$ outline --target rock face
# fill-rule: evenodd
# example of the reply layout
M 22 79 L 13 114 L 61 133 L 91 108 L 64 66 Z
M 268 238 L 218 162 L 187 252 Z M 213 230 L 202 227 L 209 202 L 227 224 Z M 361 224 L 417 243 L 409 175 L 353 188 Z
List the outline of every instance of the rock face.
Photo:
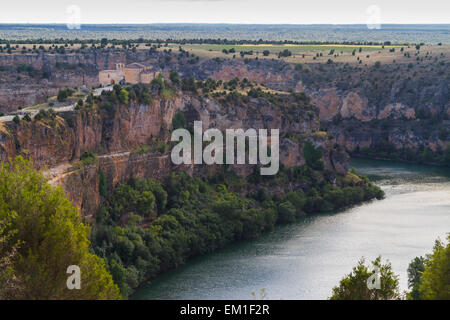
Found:
M 335 134 L 335 142 L 351 151 L 365 147 L 374 147 L 378 141 L 388 139 L 399 149 L 409 146 L 421 150 L 426 147 L 435 150 L 445 146 L 449 139 L 443 134 L 442 130 L 450 131 L 450 127 L 446 121 L 450 120 L 450 92 L 448 86 L 448 77 L 450 65 L 446 57 L 425 60 L 419 64 L 389 64 L 376 67 L 372 66 L 332 64 L 304 64 L 299 66 L 293 66 L 281 60 L 229 59 L 212 59 L 192 64 L 172 54 L 151 50 L 139 50 L 135 52 L 120 50 L 96 49 L 85 49 L 84 51 L 64 54 L 52 54 L 48 53 L 30 54 L 0 55 L 0 67 L 6 68 L 6 72 L 0 70 L 0 111 L 4 112 L 14 110 L 21 105 L 28 105 L 42 101 L 45 97 L 55 95 L 60 88 L 86 85 L 88 87 L 98 85 L 98 71 L 114 68 L 117 63 L 125 63 L 138 62 L 153 66 L 167 77 L 171 69 L 177 69 L 183 78 L 191 76 L 202 81 L 209 77 L 218 80 L 230 80 L 236 77 L 262 83 L 273 89 L 287 90 L 292 89 L 299 92 L 305 92 L 319 109 L 322 126 Z M 40 72 L 32 78 L 22 74 L 20 80 L 16 79 L 17 74 L 11 71 L 21 64 L 30 65 Z M 355 119 L 366 125 L 364 132 L 358 132 L 347 126 Z M 389 125 L 392 120 L 399 120 L 401 131 Z M 48 71 L 51 76 L 47 79 L 41 79 L 43 71 Z M 383 135 L 380 132 L 380 124 L 385 122 Z
M 128 105 L 119 105 L 107 110 L 100 108 L 61 113 L 54 119 L 47 119 L 28 121 L 0 123 L 0 160 L 5 161 L 17 155 L 23 155 L 32 159 L 36 167 L 44 170 L 51 184 L 62 186 L 71 199 L 81 210 L 85 216 L 93 216 L 100 200 L 99 189 L 99 172 L 105 175 L 109 190 L 132 177 L 162 178 L 174 170 L 184 170 L 191 174 L 205 175 L 214 173 L 215 166 L 195 165 L 173 166 L 168 150 L 163 151 L 155 147 L 157 143 L 168 144 L 173 115 L 181 111 L 185 116 L 188 127 L 195 120 L 202 120 L 204 128 L 216 128 L 222 131 L 233 128 L 280 129 L 280 161 L 287 166 L 301 165 L 305 163 L 302 153 L 302 145 L 307 139 L 323 152 L 326 170 L 334 174 L 347 172 L 348 166 L 348 157 L 340 150 L 332 147 L 332 142 L 327 134 L 319 131 L 319 110 L 310 104 L 300 107 L 292 101 L 287 100 L 284 106 L 292 107 L 287 114 L 282 107 L 276 106 L 262 98 L 252 98 L 247 101 L 208 98 L 192 94 L 178 92 L 170 99 L 156 97 L 151 105 L 132 102 Z M 233 165 L 230 169 L 241 175 L 249 174 L 254 170 L 248 165 Z M 80 157 L 87 151 L 95 153 L 97 157 L 89 162 L 80 161 Z
M 195 69 L 191 66 L 180 67 L 180 71 L 186 75 L 193 75 L 201 79 L 209 77 L 228 80 L 234 77 L 244 78 L 266 84 L 270 88 L 287 90 L 292 88 L 298 92 L 304 92 L 311 97 L 311 102 L 319 108 L 322 126 L 335 135 L 334 143 L 337 143 L 350 151 L 366 147 L 373 147 L 381 140 L 389 140 L 397 149 L 408 148 L 420 151 L 427 147 L 434 151 L 444 148 L 450 139 L 441 132 L 446 129 L 450 134 L 450 93 L 448 85 L 449 62 L 424 62 L 425 65 L 401 64 L 384 65 L 376 67 L 352 67 L 336 64 L 315 64 L 293 67 L 282 61 L 258 60 L 253 59 L 245 63 L 241 61 L 207 61 Z M 354 124 L 364 126 L 364 130 L 353 130 Z M 391 125 L 394 119 L 397 127 Z

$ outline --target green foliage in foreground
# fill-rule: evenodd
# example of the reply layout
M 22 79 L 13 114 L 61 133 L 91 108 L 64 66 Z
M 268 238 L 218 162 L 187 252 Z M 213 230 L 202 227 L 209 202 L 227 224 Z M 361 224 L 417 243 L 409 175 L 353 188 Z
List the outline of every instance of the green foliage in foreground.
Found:
M 425 269 L 425 264 L 426 258 L 422 257 L 417 257 L 412 260 L 409 265 L 407 270 L 408 274 L 408 287 L 412 290 L 408 294 L 408 299 L 415 300 L 420 300 L 421 296 L 419 290 L 420 283 L 420 279 Z
M 271 230 L 278 223 L 291 222 L 306 214 L 333 210 L 376 197 L 381 198 L 384 192 L 364 179 L 351 174 L 345 177 L 338 177 L 338 184 L 333 186 L 323 178 L 323 174 L 305 166 L 293 168 L 282 168 L 276 177 L 262 177 L 257 173 L 245 179 L 226 171 L 208 180 L 192 177 L 184 173 L 173 173 L 162 182 L 151 180 L 133 180 L 116 188 L 107 198 L 97 214 L 97 225 L 93 228 L 92 239 L 95 253 L 107 260 L 112 274 L 124 297 L 129 296 L 137 286 L 161 273 L 181 265 L 189 258 L 197 255 L 214 251 L 236 241 L 256 238 L 264 232 Z M 287 187 L 305 184 L 305 190 L 299 187 Z
M 359 260 L 357 266 L 354 267 L 351 273 L 346 276 L 340 281 L 339 285 L 333 288 L 330 300 L 387 300 L 400 299 L 399 284 L 399 277 L 393 273 L 391 264 L 387 261 L 386 264 L 382 264 L 381 260 L 381 256 L 378 256 L 368 267 L 365 263 L 364 257 Z M 369 289 L 367 285 L 368 278 L 373 274 L 373 267 L 379 268 L 378 269 L 380 280 L 380 289 Z
M 450 233 L 447 237 L 447 242 L 446 244 L 439 240 L 436 240 L 433 250 L 433 252 L 425 257 L 416 257 L 410 264 L 408 270 L 408 282 L 411 292 L 407 294 L 407 299 L 418 300 L 450 300 Z
M 18 156 L 12 163 L 0 163 L 0 299 L 120 299 L 119 291 L 105 267 L 103 260 L 89 252 L 90 242 L 88 238 L 91 229 L 81 221 L 81 217 L 76 208 L 69 201 L 61 188 L 55 188 L 49 185 L 44 177 L 33 169 L 31 163 Z M 81 290 L 68 290 L 66 283 L 68 277 L 67 268 L 71 265 L 78 265 L 81 270 Z
M 446 244 L 439 240 L 436 240 L 432 253 L 422 257 L 417 257 L 412 260 L 408 268 L 408 287 L 412 290 L 406 293 L 406 299 L 413 300 L 450 300 L 450 234 L 448 234 Z M 358 262 L 357 266 L 353 268 L 352 272 L 346 276 L 340 281 L 339 285 L 333 288 L 331 300 L 389 300 L 405 298 L 399 292 L 398 284 L 399 282 L 399 277 L 393 273 L 390 263 L 382 264 L 379 256 L 370 267 L 366 266 L 363 258 Z M 369 289 L 366 282 L 373 273 L 372 269 L 375 265 L 378 269 L 381 289 Z

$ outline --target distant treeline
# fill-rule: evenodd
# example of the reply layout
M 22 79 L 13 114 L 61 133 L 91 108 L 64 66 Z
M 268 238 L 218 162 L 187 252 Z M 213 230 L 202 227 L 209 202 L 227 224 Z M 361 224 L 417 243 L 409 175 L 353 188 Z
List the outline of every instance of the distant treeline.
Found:
M 386 45 L 411 45 L 413 44 L 408 42 L 400 43 L 396 43 L 389 41 L 380 42 L 350 41 L 302 41 L 286 40 L 282 41 L 270 40 L 243 40 L 213 39 L 164 39 L 146 39 L 142 38 L 125 40 L 119 39 L 109 39 L 105 38 L 99 39 L 66 39 L 62 38 L 54 39 L 47 39 L 41 38 L 39 39 L 24 39 L 18 40 L 0 39 L 0 44 L 84 44 L 99 44 L 126 45 L 140 43 L 168 44 L 173 43 L 182 45 L 189 44 L 201 44 L 224 45 L 297 45 L 371 45 L 375 46 Z M 424 43 L 420 43 L 420 45 L 424 45 Z

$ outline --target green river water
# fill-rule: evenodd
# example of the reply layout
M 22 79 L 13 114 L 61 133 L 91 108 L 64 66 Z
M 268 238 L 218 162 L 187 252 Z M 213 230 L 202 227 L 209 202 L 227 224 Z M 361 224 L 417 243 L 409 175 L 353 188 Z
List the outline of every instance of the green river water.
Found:
M 395 273 L 400 275 L 401 290 L 407 289 L 407 268 L 410 261 L 416 256 L 429 253 L 437 237 L 443 238 L 450 229 L 450 169 L 374 160 L 352 159 L 352 166 L 360 173 L 367 175 L 386 192 L 386 199 L 367 203 L 336 213 L 308 216 L 292 224 L 280 226 L 256 240 L 237 243 L 215 253 L 195 258 L 184 266 L 160 276 L 153 282 L 143 286 L 134 294 L 133 299 L 252 299 L 251 292 L 264 288 L 269 299 L 325 299 L 331 295 L 331 290 L 345 274 L 349 273 L 360 257 L 373 259 L 380 254 L 391 262 Z

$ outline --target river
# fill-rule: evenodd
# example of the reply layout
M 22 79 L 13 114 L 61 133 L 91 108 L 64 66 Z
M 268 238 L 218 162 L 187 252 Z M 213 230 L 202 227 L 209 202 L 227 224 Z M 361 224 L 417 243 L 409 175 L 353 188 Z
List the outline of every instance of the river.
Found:
M 344 275 L 348 274 L 361 256 L 371 260 L 380 255 L 391 262 L 395 273 L 400 276 L 400 286 L 402 290 L 407 290 L 407 266 L 414 257 L 431 252 L 436 237 L 445 238 L 446 233 L 450 231 L 450 169 L 374 160 L 352 159 L 352 165 L 358 172 L 366 175 L 386 192 L 386 199 L 367 203 L 335 213 L 308 216 L 292 224 L 280 226 L 256 240 L 237 243 L 215 253 L 195 258 L 184 266 L 160 276 L 152 283 L 142 286 L 132 299 L 252 299 L 251 292 L 264 288 L 269 299 L 327 299 L 331 294 L 331 290 Z

